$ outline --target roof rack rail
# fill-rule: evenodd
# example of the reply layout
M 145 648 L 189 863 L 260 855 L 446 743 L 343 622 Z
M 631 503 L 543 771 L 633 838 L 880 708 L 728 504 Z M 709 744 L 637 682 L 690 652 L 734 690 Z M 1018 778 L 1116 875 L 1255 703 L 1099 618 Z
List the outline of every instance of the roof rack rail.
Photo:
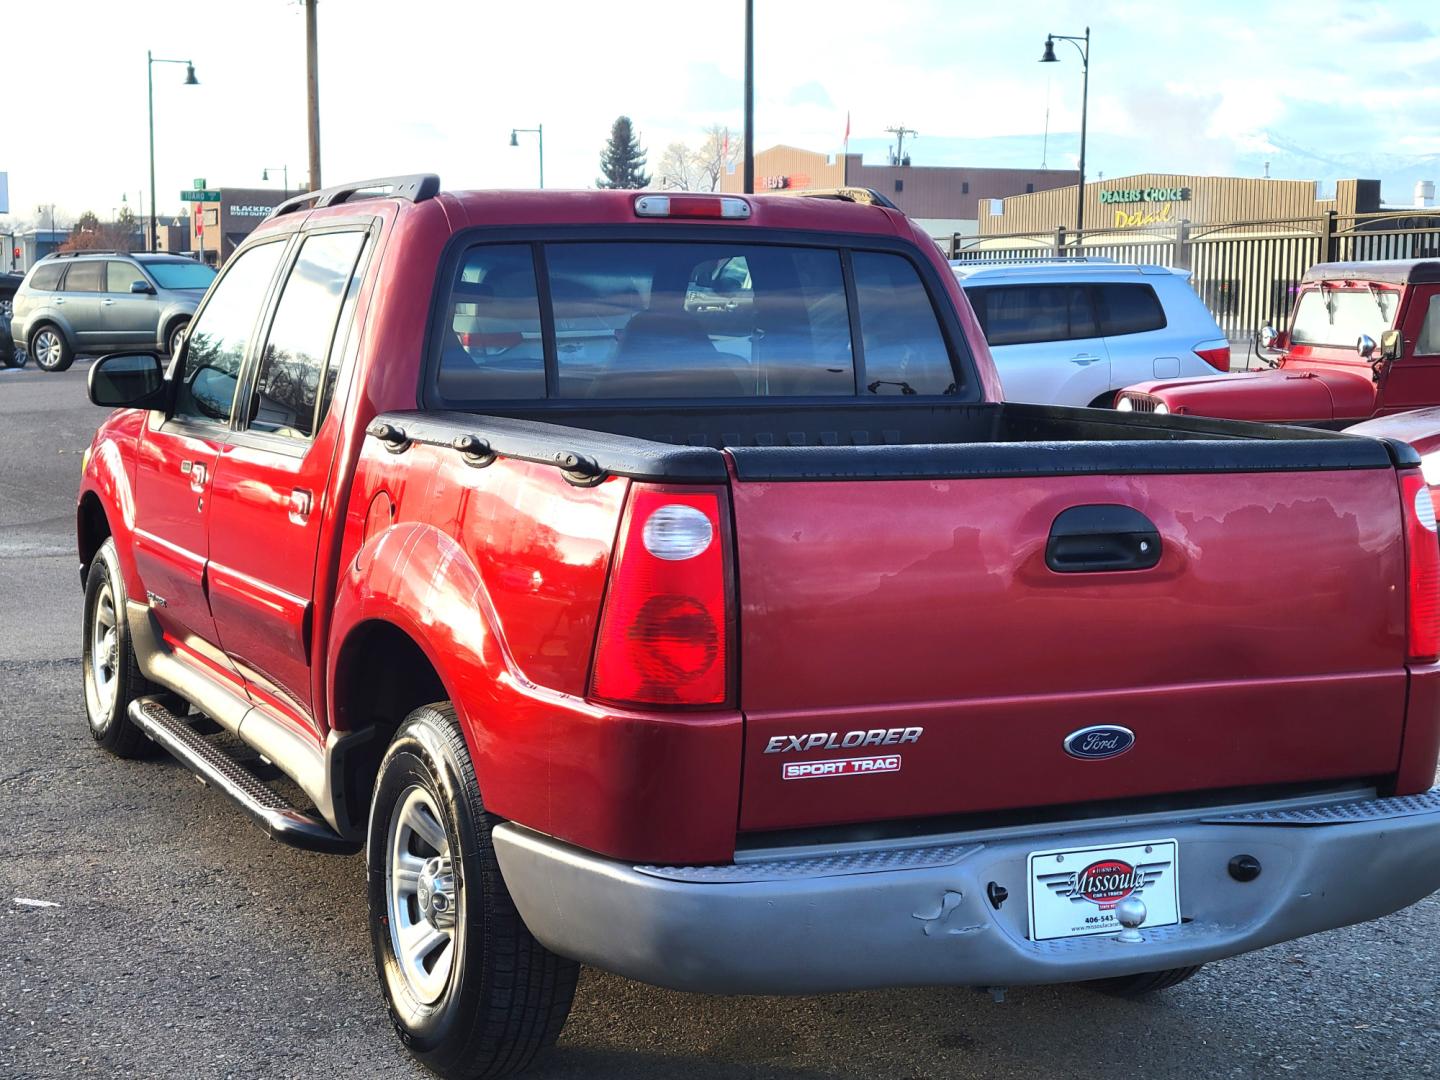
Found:
M 73 258 L 77 256 L 88 256 L 92 255 L 103 256 L 128 255 L 133 253 L 110 249 L 82 249 L 78 250 L 51 252 L 41 258 Z
M 796 192 L 799 196 L 847 201 L 858 204 L 878 206 L 889 209 L 899 210 L 898 206 L 875 189 L 860 187 L 839 187 L 828 189 L 807 189 Z
M 979 258 L 950 258 L 949 263 L 955 267 L 982 266 L 991 267 L 1013 265 L 1046 264 L 1116 264 L 1117 260 L 1107 256 L 1067 256 L 1044 255 L 1046 256 L 998 256 Z
M 285 200 L 272 210 L 269 217 L 274 218 L 307 206 L 316 209 L 348 202 L 357 195 L 363 198 L 383 197 L 400 199 L 417 203 L 433 198 L 440 190 L 439 175 L 428 173 L 392 176 L 351 183 L 300 194 Z

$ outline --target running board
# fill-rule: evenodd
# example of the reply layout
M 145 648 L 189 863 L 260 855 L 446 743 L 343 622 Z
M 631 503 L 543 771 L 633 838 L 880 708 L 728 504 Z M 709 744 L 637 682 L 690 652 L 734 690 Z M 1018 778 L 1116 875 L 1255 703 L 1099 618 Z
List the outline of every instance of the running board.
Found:
M 227 795 L 255 820 L 273 839 L 297 848 L 335 854 L 353 854 L 361 848 L 359 844 L 342 838 L 324 821 L 294 808 L 279 794 L 238 762 L 210 743 L 181 718 L 175 715 L 154 698 L 146 697 L 131 702 L 128 711 L 129 718 L 152 739 L 188 768 L 205 784 Z

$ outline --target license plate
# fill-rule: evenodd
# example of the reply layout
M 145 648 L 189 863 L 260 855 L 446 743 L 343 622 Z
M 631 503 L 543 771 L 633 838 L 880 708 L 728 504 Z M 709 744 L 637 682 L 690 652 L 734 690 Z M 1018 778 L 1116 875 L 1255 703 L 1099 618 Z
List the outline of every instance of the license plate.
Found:
M 1123 929 L 1114 915 L 1115 904 L 1132 895 L 1141 898 L 1147 909 L 1142 929 L 1179 923 L 1177 842 L 1173 839 L 1031 853 L 1028 858 L 1029 905 L 1031 941 L 1112 933 Z

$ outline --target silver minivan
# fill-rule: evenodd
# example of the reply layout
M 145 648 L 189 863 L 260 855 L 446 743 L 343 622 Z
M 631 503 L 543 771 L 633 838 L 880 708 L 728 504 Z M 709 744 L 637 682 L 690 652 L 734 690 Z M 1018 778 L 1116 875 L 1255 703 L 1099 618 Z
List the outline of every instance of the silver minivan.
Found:
M 1222 329 L 1189 284 L 1189 271 L 1152 265 L 1131 265 L 1089 258 L 997 263 L 951 262 L 985 333 L 1007 400 L 1082 407 L 1111 407 L 1119 389 L 1153 379 L 1218 375 L 1230 369 L 1230 347 Z
M 40 368 L 54 373 L 69 368 L 77 354 L 96 354 L 124 350 L 173 352 L 216 272 L 193 259 L 178 255 L 102 252 L 82 252 L 49 256 L 34 265 L 14 295 L 12 333 L 17 344 L 23 343 Z

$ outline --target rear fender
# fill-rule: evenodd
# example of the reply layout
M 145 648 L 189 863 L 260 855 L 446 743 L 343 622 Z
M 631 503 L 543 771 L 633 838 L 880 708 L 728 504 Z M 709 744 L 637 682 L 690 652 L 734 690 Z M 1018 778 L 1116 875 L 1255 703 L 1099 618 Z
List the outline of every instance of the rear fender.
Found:
M 114 538 L 119 562 L 128 595 L 137 600 L 145 596 L 145 589 L 134 558 L 135 500 L 134 489 L 136 443 L 145 421 L 146 413 L 139 410 L 124 410 L 115 413 L 101 426 L 91 445 L 77 496 L 77 548 L 81 564 L 85 565 L 93 554 L 87 542 L 88 535 L 85 518 L 88 501 L 97 502 L 105 518 L 109 535 Z

